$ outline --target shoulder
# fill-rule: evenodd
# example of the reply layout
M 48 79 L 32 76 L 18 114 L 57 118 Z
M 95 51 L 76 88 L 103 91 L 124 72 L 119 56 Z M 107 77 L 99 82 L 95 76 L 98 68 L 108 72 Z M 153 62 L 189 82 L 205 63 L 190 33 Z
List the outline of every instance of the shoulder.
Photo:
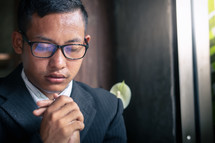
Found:
M 20 81 L 21 77 L 21 72 L 23 68 L 22 64 L 19 64 L 10 74 L 5 77 L 0 78 L 0 86 L 3 85 L 10 85 L 16 83 L 16 81 Z
M 5 97 L 8 93 L 9 92 L 15 91 L 13 90 L 19 87 L 17 86 L 20 85 L 20 86 L 24 84 L 22 83 L 21 74 L 22 67 L 21 63 L 18 67 L 13 70 L 10 74 L 5 77 L 0 78 L 0 101 L 1 103 L 1 98 Z
M 118 100 L 115 95 L 114 95 L 108 91 L 104 89 L 100 88 L 93 88 L 88 85 L 81 82 L 79 82 L 75 81 L 75 85 L 76 84 L 84 90 L 90 94 L 90 96 L 96 100 L 100 101 L 100 103 L 111 102 L 116 102 Z
M 6 100 L 5 96 L 6 96 L 7 91 L 10 91 L 7 89 L 11 86 L 7 85 L 7 77 L 3 77 L 5 78 L 0 78 L 0 105 Z
M 107 111 L 111 111 L 112 113 L 117 112 L 118 108 L 121 108 L 123 111 L 123 107 L 121 101 L 121 100 L 114 95 L 108 91 L 104 89 L 100 88 L 93 88 L 83 83 L 75 81 L 74 83 L 78 85 L 81 88 L 89 94 L 87 95 L 92 97 L 90 98 L 93 98 L 95 106 L 98 110 L 104 111 L 104 109 L 107 113 Z

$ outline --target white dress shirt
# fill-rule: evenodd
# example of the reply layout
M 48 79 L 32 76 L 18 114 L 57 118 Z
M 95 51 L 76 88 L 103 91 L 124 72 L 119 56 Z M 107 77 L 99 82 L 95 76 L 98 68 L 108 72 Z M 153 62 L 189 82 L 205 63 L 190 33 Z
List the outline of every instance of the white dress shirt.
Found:
M 43 100 L 47 100 L 50 99 L 46 96 L 37 88 L 29 81 L 25 74 L 24 70 L 23 68 L 21 75 L 22 79 L 23 79 L 26 86 L 32 97 L 36 104 L 39 101 Z M 59 96 L 64 95 L 69 97 L 71 94 L 72 91 L 73 79 L 68 85 L 59 95 Z

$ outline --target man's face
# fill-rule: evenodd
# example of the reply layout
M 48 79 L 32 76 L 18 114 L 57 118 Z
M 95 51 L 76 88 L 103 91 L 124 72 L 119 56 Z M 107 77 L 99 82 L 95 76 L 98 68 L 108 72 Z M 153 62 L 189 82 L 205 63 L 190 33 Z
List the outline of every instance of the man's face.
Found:
M 78 72 L 82 62 L 82 59 L 76 60 L 72 60 L 65 58 L 62 52 L 59 48 L 52 57 L 48 58 L 40 58 L 34 57 L 31 53 L 30 46 L 25 42 L 23 47 L 16 46 L 20 44 L 20 40 L 14 40 L 20 38 L 17 33 L 13 36 L 13 41 L 18 41 L 19 44 L 14 44 L 14 48 L 17 53 L 21 55 L 25 73 L 29 80 L 44 93 L 44 90 L 53 92 L 60 92 L 65 89 L 69 82 L 75 77 Z M 36 14 L 32 15 L 32 20 L 28 29 L 26 33 L 28 40 L 32 41 L 53 43 L 58 45 L 73 44 L 84 44 L 84 37 L 89 42 L 90 37 L 89 35 L 85 37 L 84 33 L 85 32 L 85 28 L 81 13 L 79 10 L 74 12 L 53 14 L 46 15 L 45 17 L 41 18 Z

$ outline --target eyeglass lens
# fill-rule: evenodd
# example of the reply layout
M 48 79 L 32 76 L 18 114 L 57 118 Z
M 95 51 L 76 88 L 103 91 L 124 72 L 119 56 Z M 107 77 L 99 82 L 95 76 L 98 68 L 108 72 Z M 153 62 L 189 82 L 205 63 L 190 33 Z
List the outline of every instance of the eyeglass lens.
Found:
M 56 51 L 58 49 L 57 45 L 52 44 L 48 43 L 33 43 L 32 47 L 32 51 L 35 56 L 40 57 L 49 57 L 53 55 Z M 86 50 L 85 46 L 81 45 L 67 45 L 62 47 L 62 50 L 65 56 L 68 58 L 74 59 L 81 58 L 84 56 Z

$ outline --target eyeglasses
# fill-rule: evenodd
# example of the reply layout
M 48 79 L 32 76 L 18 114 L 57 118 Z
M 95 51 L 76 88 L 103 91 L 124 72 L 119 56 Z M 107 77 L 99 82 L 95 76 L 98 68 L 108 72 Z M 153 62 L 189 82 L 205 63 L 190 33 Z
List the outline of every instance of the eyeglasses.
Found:
M 32 55 L 39 58 L 49 58 L 53 56 L 57 50 L 59 48 L 60 48 L 64 56 L 69 59 L 73 60 L 77 60 L 83 58 L 85 55 L 89 46 L 87 41 L 85 38 L 84 40 L 86 44 L 74 44 L 62 45 L 62 46 L 51 43 L 45 42 L 33 42 L 28 40 L 27 36 L 24 35 L 26 34 L 21 33 L 23 37 L 23 38 L 28 44 L 30 46 Z

